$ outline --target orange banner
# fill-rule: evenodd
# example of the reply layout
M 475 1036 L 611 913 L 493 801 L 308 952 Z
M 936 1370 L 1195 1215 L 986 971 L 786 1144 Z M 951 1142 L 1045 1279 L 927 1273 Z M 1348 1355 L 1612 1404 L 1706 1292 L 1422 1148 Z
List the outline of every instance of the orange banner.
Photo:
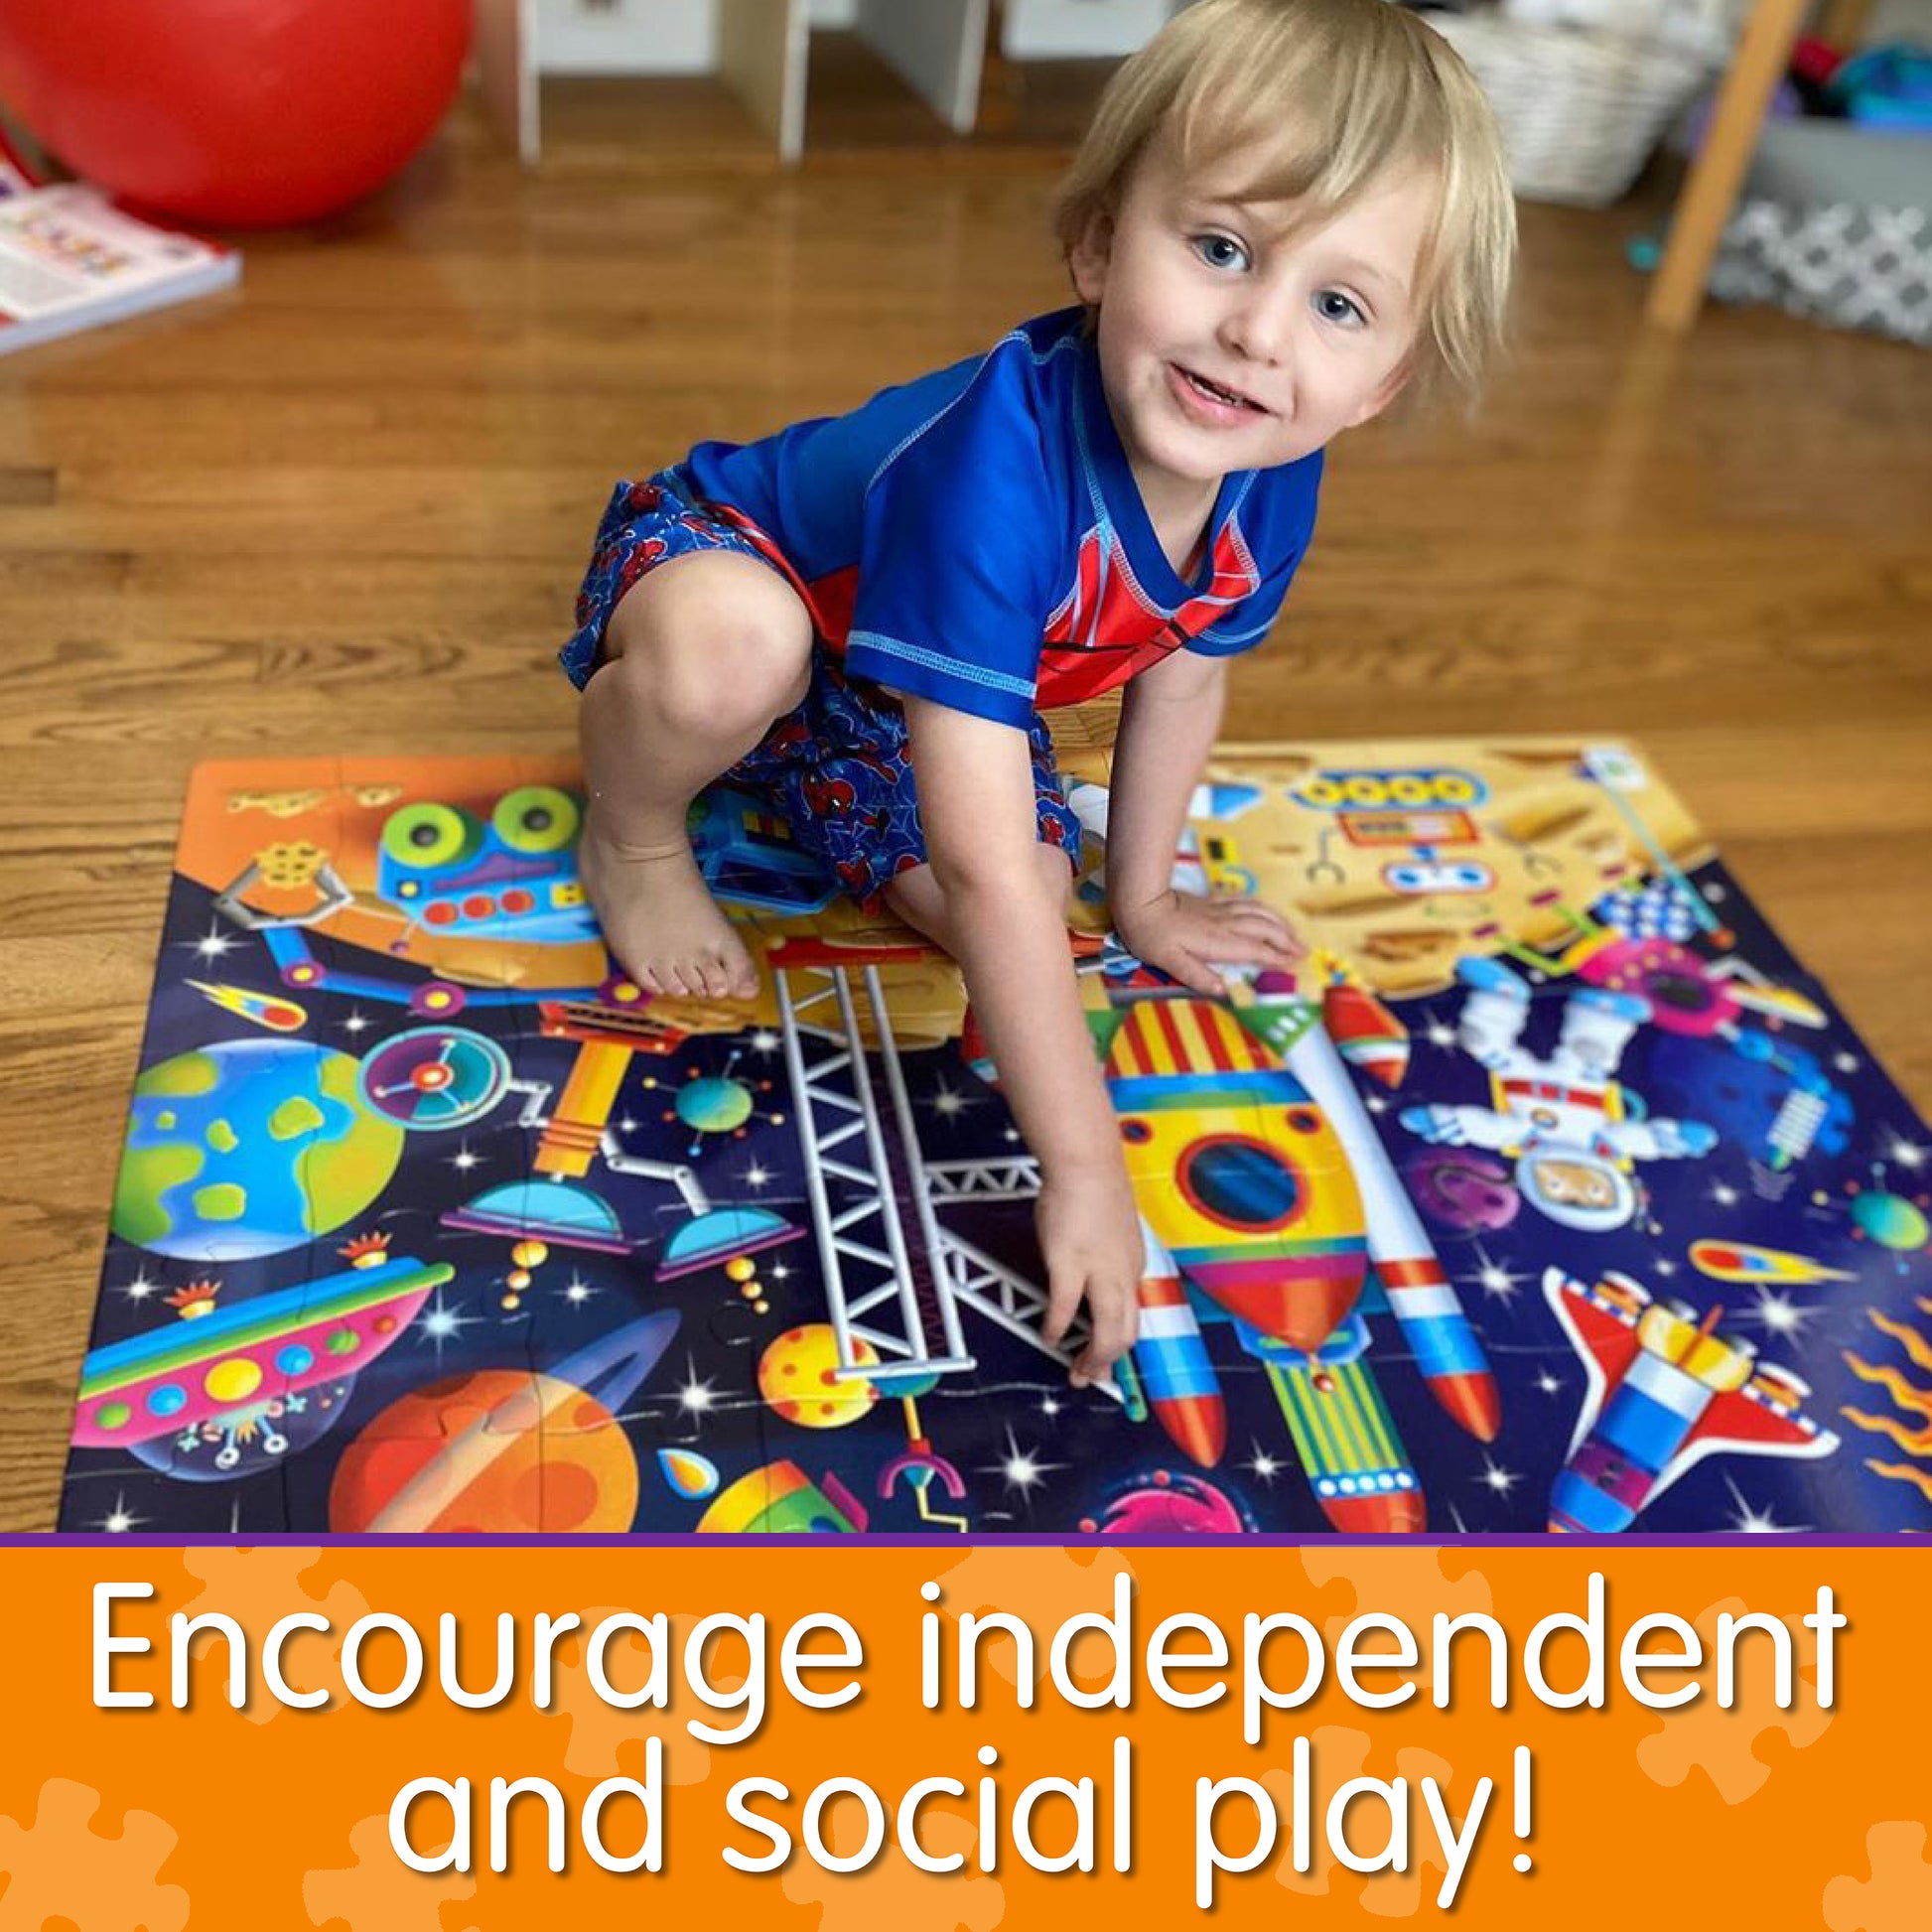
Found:
M 1922 1638 L 1926 1557 L 1909 1546 L 1051 1548 L 150 1546 L 4 1548 L 0 1623 L 13 1676 L 0 1777 L 0 1927 L 265 1926 L 451 1932 L 716 1916 L 839 1932 L 1038 1926 L 1071 1910 L 1113 1912 L 1123 1924 L 1300 1925 L 1456 1913 L 1483 1927 L 1763 1926 L 1922 1932 L 1932 1924 L 1932 1682 Z

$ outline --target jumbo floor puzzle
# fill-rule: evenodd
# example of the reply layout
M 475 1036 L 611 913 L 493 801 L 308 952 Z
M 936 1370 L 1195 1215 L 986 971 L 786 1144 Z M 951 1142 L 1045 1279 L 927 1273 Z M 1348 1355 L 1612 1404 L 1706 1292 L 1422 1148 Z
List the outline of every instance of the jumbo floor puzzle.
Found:
M 202 765 L 192 782 L 59 1518 L 65 1531 L 969 1534 L 1883 1531 L 1932 1528 L 1932 1295 L 1926 1127 L 1739 890 L 1665 780 L 1630 747 L 1543 739 L 1227 748 L 1195 794 L 1175 881 L 1195 891 L 1260 894 L 1292 917 L 1311 948 L 1297 974 L 1239 972 L 1223 1001 L 1186 993 L 1119 950 L 1103 917 L 1108 756 L 1097 720 L 1055 720 L 1070 798 L 1085 829 L 1069 942 L 1145 1229 L 1139 1340 L 1107 1389 L 1071 1390 L 1064 1370 L 1083 1333 L 1048 1347 L 1032 1210 L 1038 1174 L 1009 1116 L 950 963 L 896 924 L 865 923 L 751 797 L 714 788 L 693 814 L 695 849 L 760 966 L 754 1005 L 646 997 L 608 960 L 574 871 L 582 796 L 566 759 L 261 760 Z

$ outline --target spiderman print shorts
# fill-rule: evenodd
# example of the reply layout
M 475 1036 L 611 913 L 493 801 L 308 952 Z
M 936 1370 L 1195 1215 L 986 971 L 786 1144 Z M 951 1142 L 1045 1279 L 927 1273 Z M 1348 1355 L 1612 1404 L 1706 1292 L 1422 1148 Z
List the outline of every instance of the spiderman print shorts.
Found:
M 847 677 L 833 651 L 821 639 L 814 651 L 812 679 L 801 705 L 775 721 L 759 744 L 720 779 L 763 796 L 786 822 L 795 843 L 819 859 L 831 879 L 868 913 L 877 913 L 891 879 L 926 861 L 901 707 L 889 693 L 867 680 Z M 670 558 L 705 550 L 739 551 L 784 574 L 761 534 L 695 501 L 675 470 L 638 483 L 620 482 L 605 511 L 576 610 L 577 628 L 558 654 L 565 671 L 580 690 L 598 666 L 606 626 L 620 600 L 647 571 Z M 1081 831 L 1055 773 L 1050 734 L 1036 713 L 1029 731 L 1039 840 L 1065 850 L 1077 868 Z

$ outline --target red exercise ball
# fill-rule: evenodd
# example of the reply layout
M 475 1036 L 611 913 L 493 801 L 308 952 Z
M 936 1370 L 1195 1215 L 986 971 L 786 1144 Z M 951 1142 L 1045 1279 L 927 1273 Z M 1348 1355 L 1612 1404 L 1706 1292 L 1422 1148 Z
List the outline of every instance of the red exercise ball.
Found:
M 262 226 L 311 220 L 343 207 L 387 181 L 429 137 L 455 93 L 472 33 L 472 0 L 0 0 L 0 95 L 45 146 L 75 173 L 141 207 L 192 222 L 220 226 Z

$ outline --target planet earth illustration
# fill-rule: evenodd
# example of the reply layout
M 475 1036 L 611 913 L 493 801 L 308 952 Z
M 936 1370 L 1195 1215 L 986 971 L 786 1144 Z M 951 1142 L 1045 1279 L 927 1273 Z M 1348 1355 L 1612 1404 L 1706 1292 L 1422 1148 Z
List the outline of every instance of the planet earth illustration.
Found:
M 173 1056 L 145 1069 L 136 1081 L 110 1224 L 117 1237 L 155 1253 L 207 1263 L 274 1255 L 330 1232 L 361 1213 L 380 1195 L 395 1172 L 404 1144 L 404 1129 L 367 1111 L 357 1100 L 357 1061 L 352 1056 L 298 1039 L 225 1040 Z

